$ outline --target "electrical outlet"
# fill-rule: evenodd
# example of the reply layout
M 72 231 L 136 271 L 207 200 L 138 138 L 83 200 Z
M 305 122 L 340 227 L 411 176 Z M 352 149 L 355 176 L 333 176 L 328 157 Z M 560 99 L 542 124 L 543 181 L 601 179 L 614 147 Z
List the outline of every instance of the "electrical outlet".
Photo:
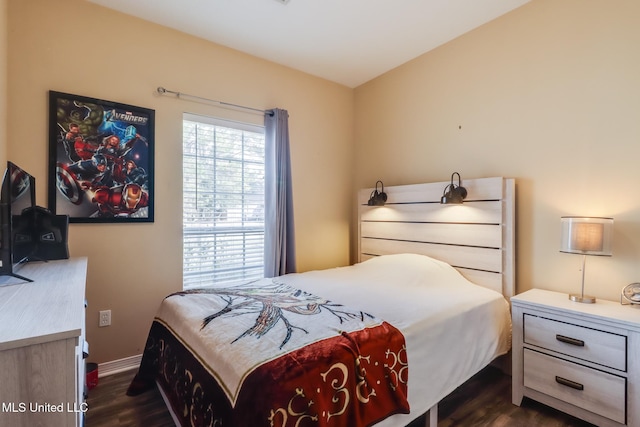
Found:
M 99 327 L 103 327 L 112 325 L 111 324 L 111 310 L 105 310 L 99 312 Z

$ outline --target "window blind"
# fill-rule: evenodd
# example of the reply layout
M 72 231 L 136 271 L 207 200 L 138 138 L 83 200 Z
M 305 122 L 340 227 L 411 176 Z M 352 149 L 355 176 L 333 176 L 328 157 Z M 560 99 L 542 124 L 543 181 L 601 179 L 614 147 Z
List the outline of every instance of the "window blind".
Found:
M 264 274 L 264 151 L 264 127 L 185 114 L 183 121 L 183 285 L 184 289 L 215 284 L 224 286 L 262 278 Z

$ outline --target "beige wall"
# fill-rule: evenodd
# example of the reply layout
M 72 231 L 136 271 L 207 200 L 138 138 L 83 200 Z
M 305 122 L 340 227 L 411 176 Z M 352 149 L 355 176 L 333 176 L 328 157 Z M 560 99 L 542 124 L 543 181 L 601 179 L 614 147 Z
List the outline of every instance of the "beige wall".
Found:
M 182 112 L 188 112 L 261 123 L 262 117 L 157 95 L 155 91 L 158 86 L 200 96 L 258 108 L 280 107 L 289 110 L 298 267 L 301 271 L 348 264 L 349 260 L 349 223 L 352 197 L 353 93 L 351 89 L 332 83 L 79 0 L 9 0 L 8 77 L 9 158 L 36 176 L 38 205 L 47 206 L 47 91 L 54 90 L 152 108 L 156 111 L 155 202 L 155 222 L 151 224 L 71 224 L 69 245 L 71 256 L 89 256 L 87 327 L 92 360 L 100 363 L 141 353 L 152 318 L 161 299 L 169 293 L 181 289 L 181 162 Z M 98 310 L 112 309 L 112 327 L 98 328 Z
M 7 99 L 5 95 L 1 95 L 7 93 L 7 35 L 8 35 L 7 28 L 7 0 L 0 0 L 0 165 L 6 165 L 7 139 L 7 118 L 6 107 Z
M 640 54 L 640 1 L 619 0 L 614 3 L 604 0 L 535 0 L 520 8 L 394 70 L 356 89 L 356 188 L 373 185 L 378 178 L 390 185 L 449 179 L 452 172 L 459 171 L 463 178 L 501 176 L 517 178 L 517 277 L 518 292 L 534 287 L 579 292 L 581 256 L 559 253 L 560 215 L 614 216 L 614 254 L 613 258 L 588 257 L 586 272 L 586 289 L 599 297 L 618 301 L 621 286 L 640 279 L 640 201 L 636 189 L 640 182 Z

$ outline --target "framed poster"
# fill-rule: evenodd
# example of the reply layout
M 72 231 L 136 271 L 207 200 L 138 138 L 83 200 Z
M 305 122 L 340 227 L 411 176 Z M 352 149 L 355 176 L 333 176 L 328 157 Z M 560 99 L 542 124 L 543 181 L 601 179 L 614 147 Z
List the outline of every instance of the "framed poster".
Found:
M 49 91 L 49 176 L 48 207 L 54 214 L 69 215 L 69 222 L 85 223 L 154 222 L 154 110 L 66 93 Z

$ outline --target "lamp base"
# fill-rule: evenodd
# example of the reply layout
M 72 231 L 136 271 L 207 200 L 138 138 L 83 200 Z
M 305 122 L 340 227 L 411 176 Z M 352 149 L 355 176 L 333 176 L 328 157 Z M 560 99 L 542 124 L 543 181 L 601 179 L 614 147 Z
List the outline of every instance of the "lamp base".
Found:
M 592 296 L 576 294 L 570 294 L 569 297 L 570 300 L 575 302 L 586 303 L 594 303 L 596 302 L 596 298 Z

